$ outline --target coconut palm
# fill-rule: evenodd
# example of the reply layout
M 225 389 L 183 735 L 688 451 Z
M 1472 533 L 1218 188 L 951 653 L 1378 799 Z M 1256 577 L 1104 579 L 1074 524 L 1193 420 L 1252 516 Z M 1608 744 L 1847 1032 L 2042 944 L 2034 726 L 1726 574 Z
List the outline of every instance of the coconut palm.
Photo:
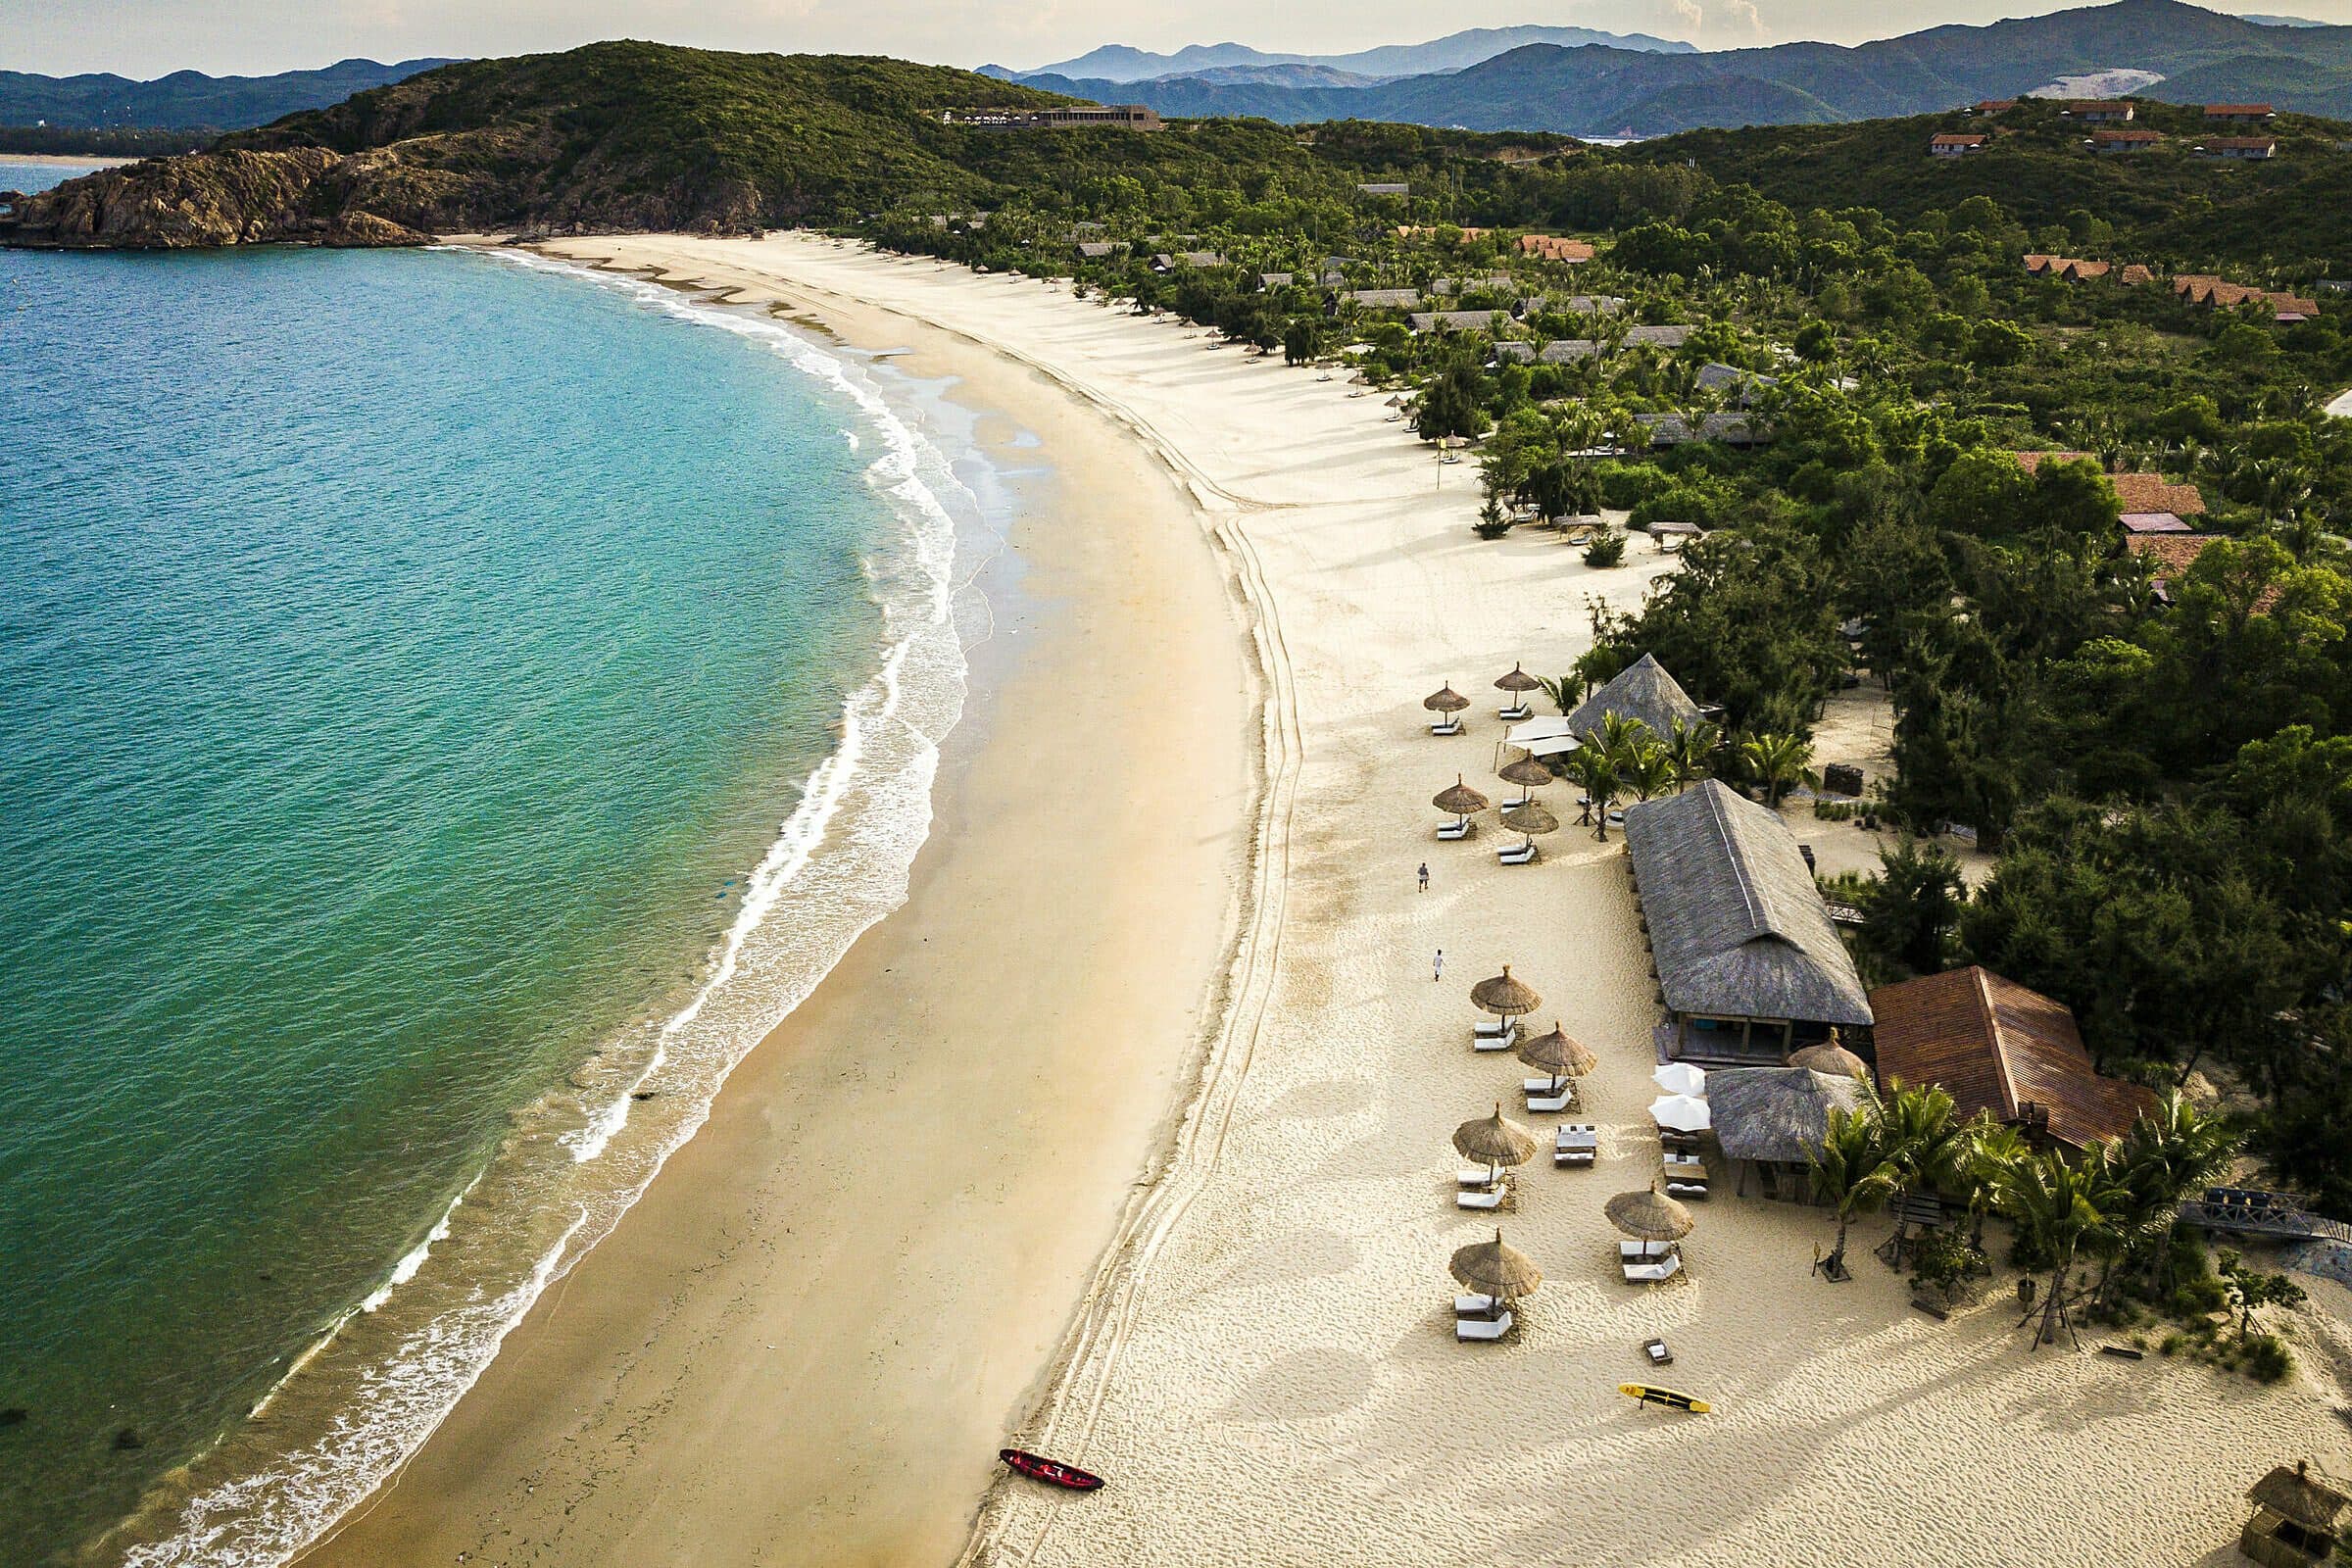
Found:
M 1984 1221 L 1995 1200 L 2006 1172 L 2018 1162 L 2033 1155 L 2032 1146 L 2020 1128 L 1992 1121 L 1989 1112 L 1982 1112 L 1983 1124 L 1975 1133 L 1964 1163 L 1962 1190 L 1966 1192 L 1972 1224 L 1971 1245 L 1979 1250 L 1983 1250 Z
M 1632 791 L 1638 800 L 1645 802 L 1676 787 L 1674 767 L 1665 747 L 1656 741 L 1644 741 L 1630 748 L 1630 754 L 1619 762 L 1618 769 L 1623 785 Z
M 1714 757 L 1721 743 L 1721 727 L 1709 720 L 1687 721 L 1679 716 L 1673 720 L 1663 743 L 1672 769 L 1674 786 L 1680 790 L 1706 777 L 1712 772 Z
M 2115 1218 L 2127 1256 L 2142 1271 L 2161 1269 L 2169 1262 L 2169 1244 L 2181 1203 L 2227 1174 L 2243 1141 L 2243 1133 L 2226 1118 L 2200 1112 L 2176 1090 L 2163 1095 L 2154 1110 L 2142 1116 L 2114 1146 L 2112 1162 L 2124 1192 Z
M 1765 732 L 1750 736 L 1740 747 L 1740 761 L 1749 778 L 1766 788 L 1767 804 L 1777 808 L 1783 797 L 1799 783 L 1810 782 L 1812 776 L 1808 767 L 1812 754 L 1811 743 L 1793 734 Z
M 1583 701 L 1583 682 L 1580 677 L 1572 674 L 1555 677 L 1538 677 L 1543 691 L 1563 717 Z
M 2002 1172 L 1995 1202 L 2050 1264 L 2050 1277 L 2038 1309 L 2040 1319 L 2032 1347 L 2052 1344 L 2062 1323 L 2072 1332 L 2066 1289 L 2080 1250 L 2086 1245 L 2096 1249 L 2107 1245 L 2114 1232 L 2111 1214 L 2128 1199 L 2102 1144 L 2074 1158 L 2059 1149 L 2044 1150 L 2011 1164 Z
M 1616 764 L 1602 747 L 1587 746 L 1568 755 L 1568 775 L 1583 788 L 1596 825 L 1595 838 L 1606 843 L 1607 812 L 1621 786 Z
M 1622 772 L 1641 745 L 1656 743 L 1646 721 L 1612 711 L 1602 713 L 1600 726 L 1592 742 L 1617 764 Z
M 1971 1129 L 1956 1116 L 1956 1106 L 1950 1094 L 1939 1085 L 1912 1086 L 1891 1085 L 1892 1092 L 1875 1106 L 1885 1157 L 1897 1168 L 1903 1189 L 1940 1191 L 1960 1178 L 1965 1167 Z M 1890 1263 L 1899 1262 L 1909 1223 L 1900 1213 L 1887 1256 Z
M 1843 1272 L 1843 1258 L 1851 1220 L 1884 1205 L 1897 1188 L 1901 1174 L 1897 1165 L 1886 1157 L 1877 1118 L 1870 1107 L 1854 1112 L 1840 1106 L 1831 1108 L 1828 1129 L 1821 1147 L 1809 1156 L 1814 1195 L 1832 1204 L 1838 1219 L 1837 1241 L 1829 1261 L 1833 1276 Z

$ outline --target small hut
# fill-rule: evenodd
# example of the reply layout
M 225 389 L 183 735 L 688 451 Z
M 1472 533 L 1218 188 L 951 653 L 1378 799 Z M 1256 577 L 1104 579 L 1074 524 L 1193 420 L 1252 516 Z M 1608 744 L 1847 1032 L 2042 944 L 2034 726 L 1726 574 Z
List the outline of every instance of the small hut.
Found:
M 2250 1489 L 2247 1494 L 2255 1513 L 2242 1530 L 2238 1546 L 2244 1555 L 2267 1568 L 2316 1568 L 2334 1559 L 2352 1501 L 2343 1491 L 2301 1461 L 2292 1467 L 2277 1466 Z
M 1860 1109 L 1866 1094 L 1861 1080 L 1795 1066 L 1771 1068 L 1726 1068 L 1708 1072 L 1706 1085 L 1715 1135 L 1725 1158 L 1740 1162 L 1737 1193 L 1744 1197 L 1752 1166 L 1766 1198 L 1811 1199 L 1810 1156 L 1824 1145 L 1832 1108 Z
M 1701 710 L 1652 656 L 1646 653 L 1592 694 L 1567 717 L 1571 732 L 1588 739 L 1599 733 L 1605 716 L 1612 713 L 1642 722 L 1656 739 L 1665 740 L 1677 720 L 1689 726 L 1701 718 Z

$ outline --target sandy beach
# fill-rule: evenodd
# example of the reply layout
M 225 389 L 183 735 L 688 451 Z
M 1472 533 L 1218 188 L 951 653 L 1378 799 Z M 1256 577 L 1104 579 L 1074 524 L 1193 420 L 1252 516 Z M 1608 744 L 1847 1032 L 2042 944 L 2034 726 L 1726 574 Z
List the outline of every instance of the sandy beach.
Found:
M 1721 1194 L 1700 1210 L 1682 1280 L 1648 1292 L 1620 1282 L 1602 1202 L 1658 1172 L 1647 1116 L 1654 994 L 1620 846 L 1569 825 L 1531 868 L 1497 866 L 1498 829 L 1441 845 L 1428 796 L 1459 773 L 1494 794 L 1495 674 L 1563 671 L 1587 644 L 1587 598 L 1631 605 L 1671 562 L 1641 541 L 1609 571 L 1543 533 L 1475 539 L 1476 467 L 1436 464 L 1372 396 L 1036 283 L 778 235 L 762 241 L 629 237 L 554 248 L 787 305 L 866 347 L 894 346 L 1038 434 L 1061 475 L 1066 515 L 1030 528 L 1042 620 L 952 779 L 907 909 L 877 928 L 730 1084 L 712 1119 L 612 1238 L 544 1302 L 400 1482 L 311 1561 L 342 1563 L 947 1563 L 1133 1564 L 1693 1561 L 1741 1564 L 2229 1563 L 2251 1481 L 2299 1456 L 2342 1467 L 2346 1292 L 2313 1280 L 2314 1309 L 2276 1317 L 2301 1366 L 2278 1390 L 2193 1364 L 2028 1348 L 2005 1289 L 1940 1322 L 1909 1310 L 1906 1283 L 1867 1255 L 1885 1222 L 1861 1222 L 1852 1284 L 1824 1286 L 1808 1267 L 1835 1228 L 1824 1212 Z M 1520 1064 L 1468 1050 L 1470 983 L 1507 962 L 1601 1061 L 1584 1087 L 1602 1144 L 1595 1170 L 1527 1169 L 1502 1228 L 1548 1275 L 1506 1345 L 1454 1344 L 1446 1257 L 1494 1226 L 1453 1207 L 1452 1127 L 1516 1094 Z M 1001 1435 L 1102 1470 L 1111 1487 L 1079 1499 L 989 1478 Z M 1651 1333 L 1674 1343 L 1674 1384 L 1715 1403 L 1713 1416 L 1670 1416 L 1619 1397 Z M 1445 680 L 1478 699 L 1462 738 L 1430 738 L 1418 700 Z

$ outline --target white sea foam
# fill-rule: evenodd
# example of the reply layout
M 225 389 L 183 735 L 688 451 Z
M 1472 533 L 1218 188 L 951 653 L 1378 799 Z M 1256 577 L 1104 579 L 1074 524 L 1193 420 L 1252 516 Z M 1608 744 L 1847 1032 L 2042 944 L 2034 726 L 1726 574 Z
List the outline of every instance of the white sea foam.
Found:
M 624 291 L 647 308 L 752 338 L 852 404 L 882 449 L 865 473 L 901 518 L 901 537 L 866 566 L 884 620 L 884 649 L 874 675 L 845 700 L 838 746 L 813 771 L 757 869 L 704 980 L 680 1008 L 643 1038 L 601 1052 L 569 1089 L 520 1112 L 506 1143 L 419 1244 L 255 1406 L 295 1431 L 232 1431 L 122 1532 L 122 1559 L 143 1568 L 259 1568 L 284 1562 L 388 1476 L 433 1430 L 492 1360 L 505 1337 L 544 1291 L 610 1231 L 674 1152 L 698 1131 L 726 1076 L 761 1037 L 805 999 L 860 933 L 904 902 L 914 857 L 928 833 L 940 743 L 960 715 L 967 672 L 958 622 L 958 512 L 976 516 L 981 505 L 938 449 L 853 364 L 762 316 L 708 309 L 658 286 L 510 251 L 498 259 Z M 515 1260 L 486 1279 L 438 1263 L 435 1248 L 469 1223 Z M 316 1398 L 295 1380 L 317 1376 Z

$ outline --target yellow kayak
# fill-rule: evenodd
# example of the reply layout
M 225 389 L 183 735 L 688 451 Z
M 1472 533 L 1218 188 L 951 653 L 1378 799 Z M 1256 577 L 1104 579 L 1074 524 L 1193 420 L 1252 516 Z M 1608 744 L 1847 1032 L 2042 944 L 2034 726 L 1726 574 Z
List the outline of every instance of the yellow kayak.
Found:
M 1712 1407 L 1705 1401 L 1696 1399 L 1687 1394 L 1668 1389 L 1639 1384 L 1628 1383 L 1620 1385 L 1620 1394 L 1646 1402 L 1694 1413 L 1710 1413 Z

